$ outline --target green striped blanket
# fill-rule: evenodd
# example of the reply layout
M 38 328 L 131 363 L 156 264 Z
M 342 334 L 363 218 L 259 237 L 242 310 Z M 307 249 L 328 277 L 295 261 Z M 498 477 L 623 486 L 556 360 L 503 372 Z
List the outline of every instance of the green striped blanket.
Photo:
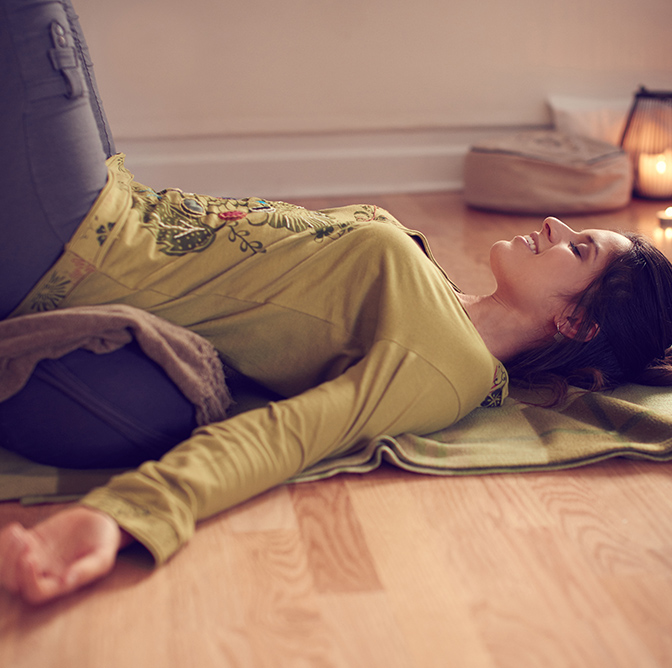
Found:
M 672 388 L 663 389 L 629 385 L 609 393 L 574 393 L 563 407 L 556 409 L 541 408 L 521 401 L 532 397 L 514 391 L 501 408 L 480 408 L 450 428 L 424 436 L 405 434 L 395 437 L 382 437 L 363 450 L 341 458 L 324 460 L 291 480 L 295 482 L 318 480 L 344 472 L 363 473 L 374 470 L 384 461 L 412 472 L 441 475 L 457 475 L 549 470 L 576 467 L 615 457 L 631 457 L 663 462 L 672 460 Z M 82 471 L 40 466 L 0 448 L 0 500 L 22 499 L 25 503 L 73 498 L 106 481 L 115 471 L 106 470 Z

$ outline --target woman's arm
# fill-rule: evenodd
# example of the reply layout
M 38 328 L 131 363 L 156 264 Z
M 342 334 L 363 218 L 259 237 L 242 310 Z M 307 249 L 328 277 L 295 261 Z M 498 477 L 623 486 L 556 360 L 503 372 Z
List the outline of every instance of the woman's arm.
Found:
M 107 513 L 151 552 L 157 564 L 163 563 L 190 539 L 197 523 L 278 485 L 318 461 L 365 445 L 382 434 L 395 435 L 404 432 L 427 433 L 446 426 L 477 405 L 461 406 L 455 390 L 447 379 L 421 357 L 392 342 L 377 342 L 365 357 L 340 376 L 294 397 L 197 429 L 192 436 L 162 457 L 160 461 L 148 461 L 135 470 L 122 474 L 86 496 L 81 503 Z
M 385 433 L 396 434 L 406 431 L 431 432 L 460 417 L 459 400 L 445 378 L 419 357 L 390 342 L 376 344 L 367 357 L 335 379 L 295 397 L 198 429 L 193 436 L 166 454 L 159 462 L 146 462 L 137 470 L 122 474 L 84 498 L 82 505 L 66 510 L 28 531 L 14 524 L 0 534 L 0 583 L 30 601 L 38 603 L 65 594 L 105 575 L 112 568 L 118 549 L 133 536 L 148 548 L 160 565 L 191 537 L 196 523 L 281 483 L 314 462 Z

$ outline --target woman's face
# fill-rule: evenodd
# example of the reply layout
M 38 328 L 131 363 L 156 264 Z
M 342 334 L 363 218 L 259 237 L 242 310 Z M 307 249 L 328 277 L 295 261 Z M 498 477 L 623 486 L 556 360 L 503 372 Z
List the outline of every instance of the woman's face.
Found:
M 627 251 L 631 245 L 631 241 L 621 234 L 612 231 L 591 229 L 577 232 L 555 218 L 546 218 L 540 231 L 517 237 L 510 241 L 498 241 L 491 249 L 491 266 L 497 282 L 496 295 L 506 303 L 534 314 L 554 318 L 565 309 L 572 297 L 582 291 L 599 274 L 614 255 Z

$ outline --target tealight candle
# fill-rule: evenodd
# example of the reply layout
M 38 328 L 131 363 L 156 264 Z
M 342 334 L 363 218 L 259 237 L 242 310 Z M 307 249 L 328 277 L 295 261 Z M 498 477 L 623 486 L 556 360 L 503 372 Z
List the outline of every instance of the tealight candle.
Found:
M 640 154 L 638 165 L 637 189 L 640 194 L 646 197 L 659 198 L 672 197 L 672 149 L 667 149 L 666 151 L 656 154 Z
M 672 228 L 672 205 L 663 210 L 657 212 L 657 216 L 659 220 L 661 227 L 668 228 Z

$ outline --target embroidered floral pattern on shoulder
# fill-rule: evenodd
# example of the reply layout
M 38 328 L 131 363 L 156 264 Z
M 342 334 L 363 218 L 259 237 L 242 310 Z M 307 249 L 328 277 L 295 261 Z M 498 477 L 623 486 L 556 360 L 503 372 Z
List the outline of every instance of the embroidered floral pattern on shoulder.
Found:
M 358 222 L 378 222 L 391 221 L 376 205 L 358 205 L 357 209 L 354 213 L 355 220 Z
M 161 251 L 168 255 L 183 255 L 190 252 L 200 252 L 207 248 L 214 241 L 217 231 L 226 225 L 227 221 L 220 221 L 219 224 L 211 225 L 206 222 L 208 211 L 208 198 L 194 195 L 185 194 L 176 189 L 167 190 L 157 194 L 152 191 L 140 190 L 135 186 L 133 196 L 133 206 L 141 215 L 144 225 L 155 237 Z
M 255 226 L 266 225 L 278 229 L 283 228 L 296 232 L 301 232 L 308 230 L 315 241 L 320 242 L 326 239 L 336 239 L 354 228 L 352 224 L 342 223 L 337 222 L 334 217 L 323 211 L 312 211 L 300 206 L 281 202 L 268 202 L 264 200 L 260 200 L 261 205 L 253 208 L 248 218 L 249 224 Z
M 322 212 L 308 210 L 300 206 L 281 202 L 268 202 L 264 200 L 256 200 L 256 204 L 250 199 L 250 212 L 247 218 L 250 225 L 255 226 L 267 225 L 276 229 L 284 228 L 294 232 L 301 232 L 307 229 L 318 229 L 326 226 L 333 225 L 334 221 L 329 215 Z
M 504 400 L 507 395 L 508 381 L 508 373 L 503 364 L 498 363 L 496 369 L 491 388 L 489 394 L 481 404 L 482 407 L 499 407 L 503 404 Z
M 99 245 L 103 245 L 107 239 L 109 234 L 113 229 L 115 225 L 115 222 L 109 222 L 106 224 L 102 224 L 97 227 L 95 231 L 97 236 L 97 240 Z
M 68 289 L 71 283 L 69 278 L 54 271 L 46 281 L 41 290 L 34 297 L 30 306 L 31 311 L 42 312 L 55 309 L 68 293 Z
M 41 283 L 36 286 L 36 291 L 27 298 L 26 304 L 29 311 L 42 312 L 58 308 L 60 304 L 68 295 L 74 286 L 82 279 L 94 271 L 94 267 L 80 257 L 69 255 L 62 270 L 54 270 L 49 276 L 42 279 Z
M 296 233 L 310 231 L 316 242 L 328 238 L 334 239 L 353 229 L 351 224 L 338 222 L 326 212 L 311 211 L 299 206 L 282 202 L 272 202 L 256 198 L 237 199 L 212 197 L 185 193 L 178 189 L 168 189 L 158 193 L 133 183 L 133 208 L 140 214 L 143 227 L 153 234 L 162 252 L 174 256 L 203 251 L 211 245 L 220 231 L 226 230 L 226 238 L 233 243 L 237 243 L 241 252 L 254 254 L 266 252 L 263 242 L 254 238 L 254 229 L 266 226 L 279 230 L 283 229 Z M 372 213 L 364 208 L 354 220 L 358 221 L 372 220 Z
M 313 237 L 316 242 L 320 242 L 326 239 L 334 240 L 339 238 L 354 229 L 354 225 L 349 225 L 340 223 L 338 224 L 330 225 L 319 228 L 312 232 Z
M 239 242 L 239 249 L 243 252 L 252 252 L 253 254 L 265 252 L 262 242 L 249 239 L 250 231 L 245 229 L 238 229 L 238 221 L 233 220 L 229 225 L 228 237 L 231 242 Z

